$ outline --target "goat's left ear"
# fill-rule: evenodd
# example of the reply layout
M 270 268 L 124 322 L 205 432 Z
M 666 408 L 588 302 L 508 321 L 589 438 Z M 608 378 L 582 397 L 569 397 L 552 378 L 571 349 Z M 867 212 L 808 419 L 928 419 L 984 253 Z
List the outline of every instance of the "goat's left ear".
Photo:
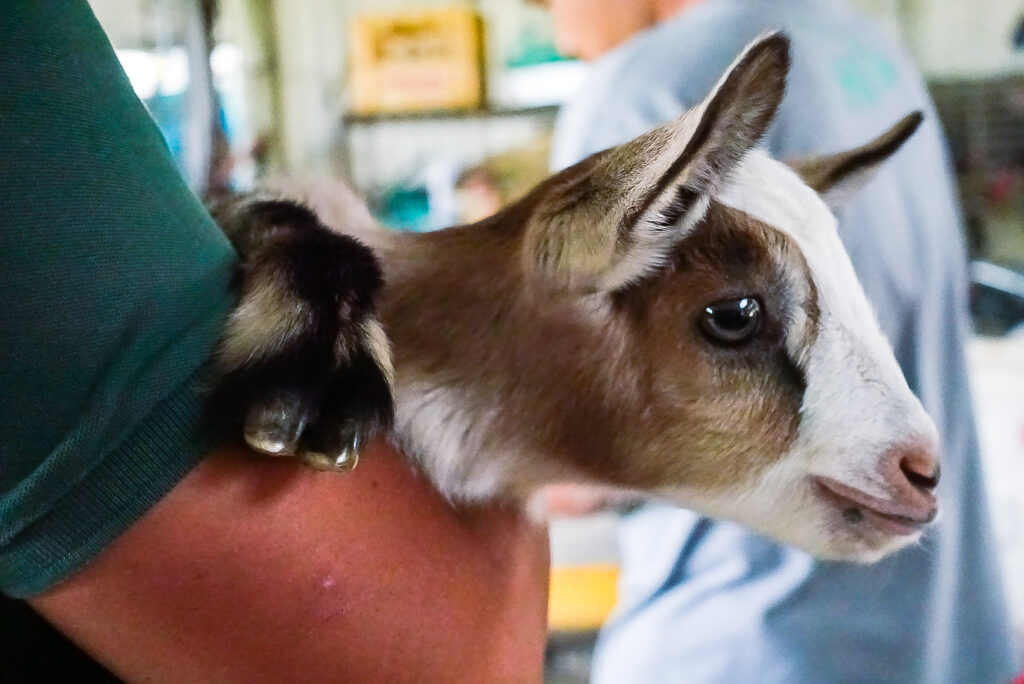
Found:
M 550 283 L 576 291 L 615 291 L 664 264 L 676 245 L 705 212 L 710 199 L 731 172 L 764 135 L 782 99 L 789 66 L 789 39 L 777 32 L 763 37 L 749 45 L 702 103 L 679 118 L 628 143 L 593 156 L 549 180 L 539 191 L 543 194 L 527 226 L 523 255 L 525 268 Z
M 852 150 L 825 156 L 789 161 L 789 166 L 795 170 L 810 187 L 820 194 L 832 208 L 840 207 L 870 179 L 879 166 L 898 150 L 920 126 L 924 117 L 920 111 L 914 111 L 903 118 L 888 130 L 873 140 Z

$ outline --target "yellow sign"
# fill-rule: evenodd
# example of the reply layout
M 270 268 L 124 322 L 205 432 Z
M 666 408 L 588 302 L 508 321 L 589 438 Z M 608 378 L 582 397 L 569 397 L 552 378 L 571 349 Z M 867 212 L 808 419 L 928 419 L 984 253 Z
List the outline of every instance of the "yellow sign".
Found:
M 352 24 L 350 63 L 353 111 L 360 114 L 480 108 L 483 104 L 483 31 L 480 16 L 470 9 L 453 8 L 437 10 L 358 16 Z

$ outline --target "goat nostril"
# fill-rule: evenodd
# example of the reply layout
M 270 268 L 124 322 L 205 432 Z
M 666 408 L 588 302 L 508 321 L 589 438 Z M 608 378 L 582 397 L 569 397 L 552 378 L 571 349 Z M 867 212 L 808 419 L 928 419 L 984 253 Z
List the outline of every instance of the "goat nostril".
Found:
M 842 518 L 848 523 L 857 524 L 863 521 L 864 514 L 858 507 L 852 507 L 842 510 Z
M 914 485 L 922 489 L 931 490 L 937 486 L 940 478 L 940 466 L 936 463 L 930 474 L 926 473 L 924 468 L 918 459 L 911 457 L 904 457 L 900 462 L 900 469 L 909 481 Z

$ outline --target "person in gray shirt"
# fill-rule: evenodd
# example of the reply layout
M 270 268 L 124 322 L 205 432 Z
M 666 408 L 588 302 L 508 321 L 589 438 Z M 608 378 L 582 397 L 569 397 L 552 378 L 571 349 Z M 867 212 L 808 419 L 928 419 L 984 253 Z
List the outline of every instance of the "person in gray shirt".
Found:
M 764 142 L 774 157 L 785 160 L 849 149 L 867 142 L 912 110 L 924 110 L 927 119 L 911 141 L 838 211 L 842 238 L 909 382 L 939 426 L 943 438 L 942 517 L 919 544 L 873 566 L 821 562 L 726 523 L 663 505 L 647 505 L 625 516 L 621 528 L 622 569 L 619 605 L 598 639 L 592 675 L 597 683 L 720 682 L 958 684 L 1008 682 L 1015 670 L 1013 647 L 990 527 L 962 347 L 966 337 L 966 259 L 949 160 L 935 112 L 920 76 L 898 45 L 845 3 L 823 0 L 549 0 L 561 49 L 594 62 L 586 88 L 559 114 L 552 163 L 558 169 L 646 131 L 700 102 L 744 45 L 763 31 L 782 28 L 793 41 L 793 62 L 786 99 Z

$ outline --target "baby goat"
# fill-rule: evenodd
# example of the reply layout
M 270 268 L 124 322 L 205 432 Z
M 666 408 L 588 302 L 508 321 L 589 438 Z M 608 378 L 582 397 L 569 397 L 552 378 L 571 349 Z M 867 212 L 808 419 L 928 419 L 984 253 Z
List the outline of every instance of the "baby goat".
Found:
M 861 149 L 801 164 L 803 176 L 755 148 L 780 105 L 789 64 L 788 40 L 777 33 L 751 43 L 703 103 L 674 121 L 619 147 L 603 151 L 546 180 L 519 202 L 481 223 L 422 235 L 376 230 L 361 211 L 339 196 L 249 200 L 230 208 L 221 221 L 244 258 L 242 297 L 230 320 L 219 358 L 229 395 L 246 408 L 245 437 L 255 449 L 340 469 L 351 464 L 360 439 L 384 429 L 443 494 L 458 502 L 499 498 L 525 501 L 546 484 L 570 482 L 601 485 L 661 497 L 705 513 L 733 520 L 824 557 L 871 561 L 914 540 L 936 513 L 937 431 L 909 389 L 882 334 L 839 239 L 835 219 L 821 198 L 887 158 L 910 136 L 922 118 L 916 112 Z M 357 234 L 363 244 L 324 225 Z

